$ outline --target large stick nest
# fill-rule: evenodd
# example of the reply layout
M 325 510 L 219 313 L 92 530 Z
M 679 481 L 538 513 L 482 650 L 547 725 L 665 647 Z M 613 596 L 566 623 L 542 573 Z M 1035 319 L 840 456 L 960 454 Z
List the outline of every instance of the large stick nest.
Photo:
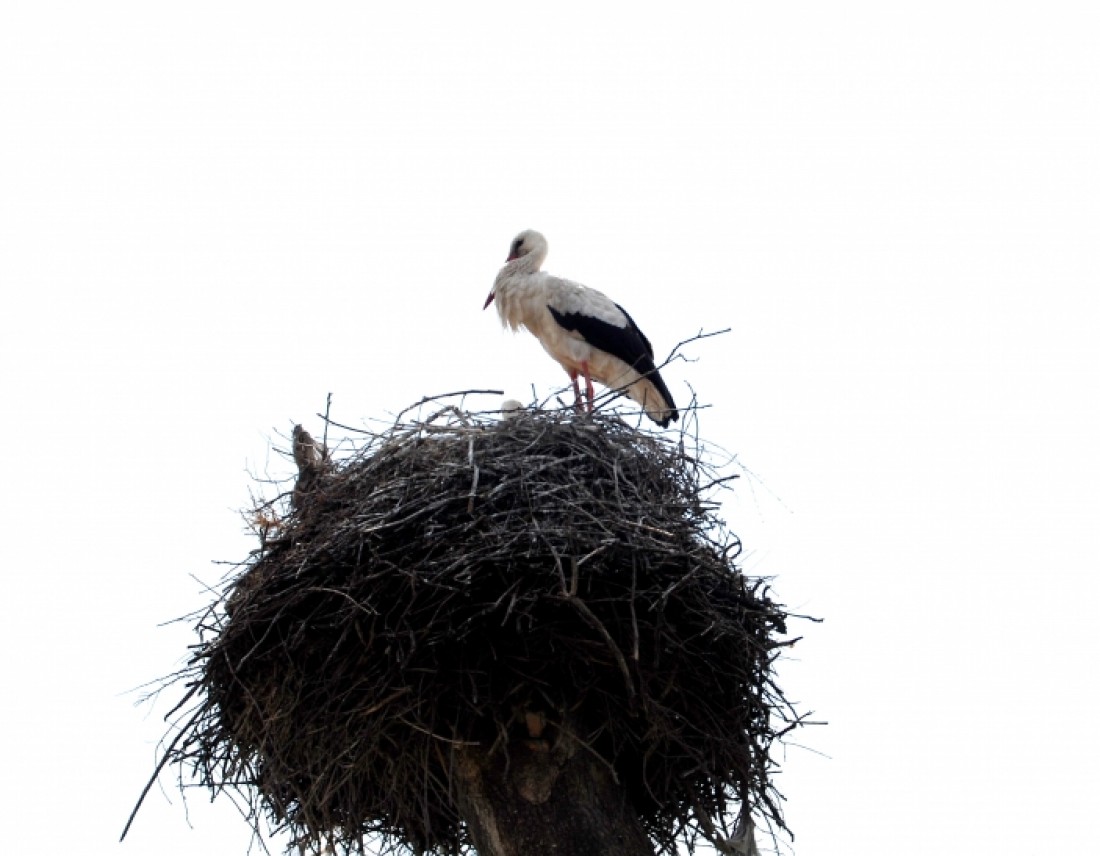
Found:
M 719 476 L 679 434 L 668 438 L 637 430 L 613 415 L 530 411 L 509 419 L 445 408 L 431 418 L 364 436 L 354 453 L 337 463 L 323 461 L 275 523 L 262 525 L 262 545 L 229 582 L 225 597 L 199 620 L 200 642 L 187 671 L 196 705 L 165 754 L 213 792 L 236 791 L 253 823 L 289 830 L 295 844 L 313 849 L 325 843 L 358 853 L 370 846 L 444 854 L 470 851 L 451 783 L 455 751 L 472 741 L 504 751 L 532 712 L 598 754 L 613 769 L 658 850 L 670 853 L 701 835 L 714 840 L 729 818 L 749 814 L 783 828 L 768 750 L 777 736 L 798 721 L 772 680 L 786 617 L 761 580 L 747 579 L 734 564 L 741 546 L 716 516 L 713 488 Z

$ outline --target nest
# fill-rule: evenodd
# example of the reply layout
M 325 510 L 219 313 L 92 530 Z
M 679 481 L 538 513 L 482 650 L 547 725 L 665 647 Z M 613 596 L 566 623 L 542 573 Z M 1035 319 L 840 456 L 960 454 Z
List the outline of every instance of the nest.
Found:
M 527 410 L 513 419 L 446 408 L 431 418 L 368 435 L 341 462 L 317 461 L 307 490 L 269 506 L 260 549 L 230 578 L 224 597 L 199 618 L 200 641 L 186 672 L 193 706 L 162 759 L 189 771 L 204 789 L 237 793 L 251 822 L 290 832 L 294 846 L 365 854 L 367 847 L 455 855 L 473 849 L 456 805 L 452 776 L 456 748 L 473 743 L 504 748 L 534 712 L 550 729 L 566 729 L 614 771 L 657 850 L 671 854 L 702 836 L 714 842 L 731 818 L 753 817 L 784 829 L 768 752 L 775 738 L 799 722 L 773 681 L 772 666 L 784 642 L 786 612 L 769 598 L 766 582 L 745 577 L 735 565 L 741 545 L 717 517 L 712 487 L 723 478 L 685 448 L 685 434 L 671 439 L 637 430 L 613 415 Z

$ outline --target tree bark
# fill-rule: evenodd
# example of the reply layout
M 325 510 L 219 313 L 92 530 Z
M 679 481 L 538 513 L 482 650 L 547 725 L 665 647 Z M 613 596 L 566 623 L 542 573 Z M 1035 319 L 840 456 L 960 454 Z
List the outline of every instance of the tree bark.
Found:
M 557 856 L 653 856 L 654 850 L 622 788 L 605 762 L 558 731 L 553 745 L 546 739 L 519 739 L 510 741 L 506 748 L 464 747 L 456 752 L 455 768 L 458 803 L 479 856 L 537 856 L 548 853 Z

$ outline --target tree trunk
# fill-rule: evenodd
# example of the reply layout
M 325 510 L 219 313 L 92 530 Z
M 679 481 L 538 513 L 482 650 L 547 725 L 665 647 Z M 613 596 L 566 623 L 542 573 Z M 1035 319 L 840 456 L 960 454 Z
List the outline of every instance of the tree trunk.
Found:
M 518 739 L 493 751 L 478 747 L 466 747 L 456 751 L 455 779 L 459 806 L 479 856 L 538 856 L 543 853 L 558 856 L 653 856 L 654 851 L 632 807 L 609 767 L 591 752 L 558 731 L 553 744 L 543 739 Z

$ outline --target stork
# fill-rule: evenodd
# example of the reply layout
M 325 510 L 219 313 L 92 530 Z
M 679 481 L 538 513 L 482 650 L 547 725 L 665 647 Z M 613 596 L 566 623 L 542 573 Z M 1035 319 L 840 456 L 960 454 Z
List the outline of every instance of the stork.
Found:
M 597 290 L 540 271 L 548 251 L 548 243 L 542 234 L 532 229 L 520 233 L 513 241 L 505 264 L 498 274 L 483 308 L 487 308 L 495 299 L 502 324 L 514 330 L 524 327 L 538 339 L 546 351 L 563 367 L 570 377 L 578 408 L 582 404 L 577 375 L 584 377 L 588 412 L 592 410 L 594 394 L 592 381 L 622 392 L 641 405 L 648 416 L 663 427 L 679 418 L 675 404 L 655 365 L 652 346 L 625 309 Z

